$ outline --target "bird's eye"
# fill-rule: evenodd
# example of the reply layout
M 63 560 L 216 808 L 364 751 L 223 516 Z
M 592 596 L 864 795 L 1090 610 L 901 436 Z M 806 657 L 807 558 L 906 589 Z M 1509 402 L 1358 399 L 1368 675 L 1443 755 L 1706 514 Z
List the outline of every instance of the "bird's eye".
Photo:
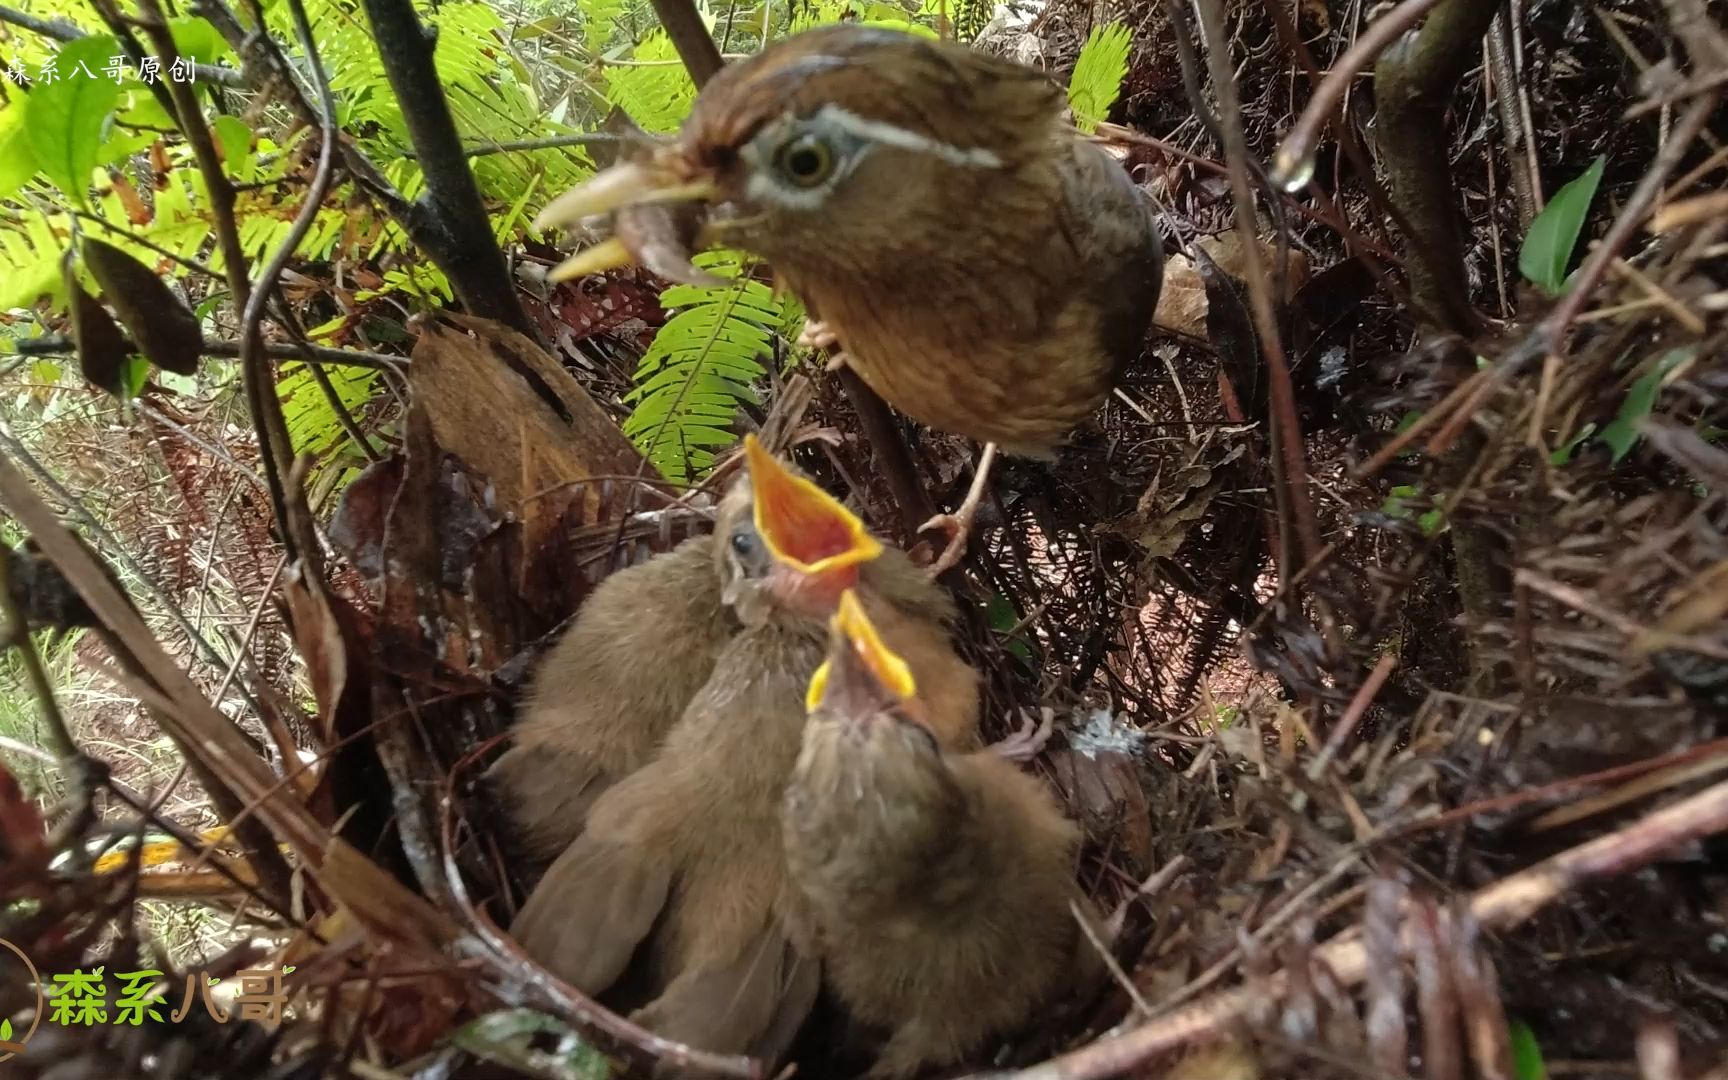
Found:
M 759 547 L 757 539 L 753 532 L 746 530 L 740 530 L 732 534 L 730 541 L 733 552 L 742 559 L 748 560 L 753 558 L 757 552 Z
M 825 140 L 811 134 L 804 134 L 792 138 L 782 145 L 776 156 L 776 166 L 784 178 L 793 185 L 803 188 L 814 188 L 826 181 L 832 174 L 834 167 L 833 151 Z

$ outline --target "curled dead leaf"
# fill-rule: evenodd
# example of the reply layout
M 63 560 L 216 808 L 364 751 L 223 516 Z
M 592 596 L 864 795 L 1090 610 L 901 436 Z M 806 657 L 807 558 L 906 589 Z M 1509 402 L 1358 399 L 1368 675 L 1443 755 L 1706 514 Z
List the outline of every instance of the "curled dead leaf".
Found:
M 129 254 L 88 236 L 81 243 L 80 254 L 101 288 L 105 298 L 125 326 L 140 353 L 163 370 L 189 376 L 196 371 L 202 348 L 202 336 L 197 318 L 154 271 Z
M 128 368 L 133 349 L 116 322 L 100 304 L 85 291 L 77 279 L 71 260 L 64 261 L 63 275 L 70 304 L 70 326 L 82 374 L 94 385 L 121 399 L 128 397 Z
M 1155 323 L 1163 328 L 1196 337 L 1206 337 L 1207 302 L 1205 284 L 1194 262 L 1179 252 L 1167 259 L 1164 282 L 1155 315 Z M 1200 238 L 1196 243 L 1227 275 L 1238 280 L 1246 279 L 1247 254 L 1238 231 L 1233 229 L 1219 235 Z M 1310 270 L 1307 255 L 1293 247 L 1287 251 L 1283 296 L 1287 303 L 1308 278 Z M 1277 244 L 1267 240 L 1257 240 L 1261 264 L 1269 270 L 1276 264 Z

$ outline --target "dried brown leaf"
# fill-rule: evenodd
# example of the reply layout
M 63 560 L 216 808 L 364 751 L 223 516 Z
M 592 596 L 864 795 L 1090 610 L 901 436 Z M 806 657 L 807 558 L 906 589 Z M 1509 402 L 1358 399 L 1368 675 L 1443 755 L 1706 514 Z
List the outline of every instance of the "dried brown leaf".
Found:
M 81 243 L 80 254 L 140 352 L 159 368 L 185 376 L 195 373 L 202 350 L 202 336 L 196 316 L 153 271 L 131 255 L 98 240 L 86 237 Z
M 64 266 L 64 281 L 70 301 L 70 325 L 81 371 L 88 381 L 116 397 L 124 397 L 126 393 L 126 372 L 132 349 L 116 322 L 100 304 L 86 292 L 78 281 L 71 262 L 67 260 Z

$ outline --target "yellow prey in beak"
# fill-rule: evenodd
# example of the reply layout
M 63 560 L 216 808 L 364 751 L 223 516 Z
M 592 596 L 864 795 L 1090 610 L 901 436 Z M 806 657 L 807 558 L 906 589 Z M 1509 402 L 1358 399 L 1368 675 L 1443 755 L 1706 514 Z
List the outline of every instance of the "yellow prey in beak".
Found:
M 711 286 L 727 284 L 726 280 L 693 266 L 690 256 L 700 247 L 707 226 L 679 216 L 679 211 L 690 204 L 716 200 L 719 191 L 711 179 L 683 180 L 666 167 L 629 161 L 609 168 L 551 201 L 534 220 L 535 229 L 571 226 L 591 216 L 613 213 L 615 237 L 571 256 L 548 273 L 549 280 L 557 282 L 639 263 L 660 276 L 676 282 Z

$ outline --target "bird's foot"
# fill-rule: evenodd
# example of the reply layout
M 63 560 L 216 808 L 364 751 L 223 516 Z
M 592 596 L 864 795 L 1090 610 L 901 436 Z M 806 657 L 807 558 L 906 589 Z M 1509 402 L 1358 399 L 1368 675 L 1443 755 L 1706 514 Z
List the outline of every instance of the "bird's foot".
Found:
M 1052 736 L 1055 712 L 1051 707 L 1041 707 L 1035 716 L 1030 710 L 1025 712 L 1022 724 L 1014 733 L 990 745 L 987 749 L 1010 761 L 1020 764 L 1029 762 L 1043 751 Z
M 937 514 L 919 527 L 919 533 L 939 529 L 947 533 L 948 538 L 942 552 L 928 567 L 928 574 L 934 578 L 957 565 L 965 553 L 973 523 L 986 490 L 992 464 L 997 451 L 996 443 L 988 443 L 985 447 L 967 495 L 954 514 Z
M 941 513 L 924 522 L 919 528 L 919 533 L 941 530 L 946 536 L 941 552 L 926 570 L 933 579 L 959 563 L 965 553 L 970 535 L 971 515 Z
M 824 350 L 837 346 L 839 342 L 837 336 L 827 324 L 819 320 L 807 318 L 796 343 L 799 347 Z

